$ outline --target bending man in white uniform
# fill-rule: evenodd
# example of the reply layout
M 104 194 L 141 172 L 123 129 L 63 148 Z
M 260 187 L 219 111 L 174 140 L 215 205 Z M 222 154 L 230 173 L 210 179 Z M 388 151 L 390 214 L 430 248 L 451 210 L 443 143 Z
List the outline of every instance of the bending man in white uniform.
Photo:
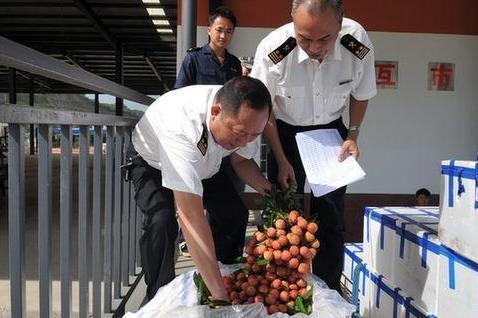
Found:
M 291 14 L 293 22 L 278 28 L 261 41 L 257 49 L 251 76 L 262 80 L 270 91 L 273 102 L 273 114 L 264 134 L 275 156 L 269 156 L 268 175 L 272 182 L 278 182 L 284 187 L 289 183 L 297 183 L 298 192 L 303 192 L 305 174 L 298 151 L 294 135 L 298 132 L 316 129 L 336 128 L 344 140 L 339 161 L 349 154 L 358 159 L 359 153 L 357 142 L 360 126 L 366 111 L 368 100 L 376 94 L 373 47 L 365 31 L 357 22 L 343 17 L 344 9 L 342 0 L 293 0 Z M 311 199 L 311 213 L 316 213 L 320 226 L 319 234 L 321 243 L 321 248 L 313 264 L 313 272 L 323 279 L 329 287 L 340 291 L 340 279 L 343 257 L 344 205 L 345 187 L 322 197 Z M 350 96 L 350 123 L 348 128 L 344 126 L 341 117 Z
M 214 178 L 220 167 L 222 158 L 230 155 L 232 165 L 239 177 L 262 195 L 270 186 L 253 159 L 259 148 L 257 137 L 262 133 L 271 113 L 271 100 L 267 89 L 259 80 L 245 77 L 236 77 L 223 86 L 201 85 L 190 86 L 169 92 L 161 97 L 150 106 L 135 128 L 132 142 L 135 149 L 128 152 L 128 156 L 133 159 L 128 172 L 135 188 L 137 204 L 145 215 L 144 233 L 140 242 L 142 264 L 147 285 L 147 297 L 152 299 L 158 288 L 174 279 L 174 245 L 178 230 L 176 215 L 177 210 L 181 227 L 193 260 L 215 299 L 229 300 L 219 271 L 216 254 L 236 244 L 229 238 L 239 225 L 233 221 L 231 206 L 241 201 L 232 184 L 229 189 L 224 189 L 224 201 L 213 203 L 205 196 L 208 182 Z M 214 204 L 216 208 L 207 215 L 220 221 L 212 224 L 223 224 L 221 229 L 211 229 L 204 213 L 209 204 Z

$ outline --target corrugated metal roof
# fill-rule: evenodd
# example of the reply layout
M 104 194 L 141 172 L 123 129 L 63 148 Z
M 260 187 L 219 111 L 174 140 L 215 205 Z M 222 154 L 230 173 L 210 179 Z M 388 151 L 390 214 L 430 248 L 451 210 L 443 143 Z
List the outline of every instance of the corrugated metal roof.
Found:
M 111 80 L 115 81 L 115 53 L 117 45 L 124 47 L 124 85 L 146 94 L 162 94 L 166 85 L 172 88 L 176 75 L 176 51 L 177 1 L 165 0 L 1 0 L 0 4 L 0 35 L 19 43 Z M 35 91 L 46 93 L 84 93 L 84 89 L 44 78 L 36 78 Z M 8 87 L 8 70 L 0 65 L 0 92 L 6 92 Z M 28 90 L 28 74 L 21 73 L 17 78 L 17 88 L 19 92 Z

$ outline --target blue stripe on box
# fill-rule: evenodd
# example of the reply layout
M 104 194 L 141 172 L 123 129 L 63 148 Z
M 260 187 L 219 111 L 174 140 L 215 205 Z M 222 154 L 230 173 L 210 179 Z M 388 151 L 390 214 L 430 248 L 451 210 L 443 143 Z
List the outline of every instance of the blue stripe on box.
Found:
M 477 209 L 478 209 L 478 161 L 475 165 L 475 204 L 474 208 Z
M 455 263 L 458 263 L 471 270 L 475 272 L 476 276 L 478 276 L 478 264 L 469 259 L 458 254 L 454 251 L 442 245 L 440 249 L 440 253 L 448 259 L 449 266 L 448 270 L 449 280 L 449 289 L 456 289 L 455 267 Z
M 359 256 L 356 254 L 360 254 L 363 253 L 363 245 L 364 244 L 360 245 L 356 243 L 346 243 L 344 247 L 344 252 L 345 250 L 344 258 L 346 254 L 348 256 L 349 256 L 351 260 L 350 277 L 351 278 L 353 278 L 354 268 L 354 264 L 356 263 L 357 265 L 361 263 L 362 263 L 363 259 Z M 356 251 L 352 251 L 349 247 L 353 247 L 357 249 Z
M 412 232 L 407 231 L 406 226 L 409 225 L 416 225 L 414 224 L 409 223 L 403 222 L 405 223 L 401 223 L 401 227 L 396 227 L 396 232 L 400 237 L 399 255 L 402 259 L 404 258 L 405 240 L 407 236 L 408 236 L 406 232 L 410 233 Z M 413 237 L 409 238 L 409 240 L 417 244 L 418 245 L 423 247 L 422 258 L 422 266 L 426 268 L 426 250 L 428 243 L 428 237 L 430 233 L 428 232 L 424 232 L 424 236 L 420 240 L 420 236 L 414 235 L 419 239 L 415 242 Z M 420 224 L 438 224 L 435 222 L 424 222 Z M 440 253 L 439 252 L 437 248 L 437 252 L 436 254 Z
M 346 245 L 350 245 L 355 247 L 358 251 L 359 252 L 363 252 L 363 243 L 355 243 L 351 242 L 353 243 L 346 243 Z
M 399 292 L 401 289 L 397 287 L 394 289 L 394 293 L 393 300 L 394 298 L 393 311 L 393 318 L 395 318 L 397 317 L 398 309 L 398 302 L 397 300 L 399 296 Z
M 364 215 L 366 219 L 366 238 L 367 242 L 370 242 L 370 214 L 372 210 L 369 208 L 365 208 Z
M 376 280 L 375 283 L 376 284 L 378 288 L 377 289 L 376 299 L 375 304 L 377 308 L 380 308 L 380 291 L 382 290 L 382 286 L 384 286 L 383 281 L 383 275 L 379 275 Z M 392 295 L 391 295 L 392 297 L 394 296 Z M 373 279 L 372 280 L 373 282 Z
M 475 165 L 475 209 L 478 209 L 478 162 L 477 163 Z M 478 156 L 478 153 L 477 155 L 478 158 Z M 478 159 L 477 157 L 477 160 L 478 161 Z
M 435 223 L 429 222 L 419 222 L 411 218 L 410 216 L 424 216 L 421 214 L 406 214 L 408 215 L 401 214 L 397 212 L 387 208 L 383 208 L 383 209 L 391 214 L 400 218 L 423 229 L 424 230 L 434 234 L 437 234 L 436 230 L 432 229 L 424 224 L 433 224 Z M 438 223 L 438 218 L 437 221 Z
M 417 210 L 426 214 L 426 215 L 434 217 L 439 218 L 439 214 L 437 213 L 432 212 L 425 209 L 417 209 Z
M 449 165 L 442 165 L 441 168 L 441 173 L 442 175 L 446 175 L 452 177 L 461 177 L 466 179 L 475 180 L 476 173 L 476 169 L 474 168 L 465 167 L 457 166 L 455 164 L 455 160 L 451 160 Z
M 466 191 L 462 183 L 462 179 L 469 179 L 475 181 L 475 191 L 478 186 L 478 164 L 476 164 L 475 168 L 461 167 L 455 165 L 455 160 L 450 160 L 450 165 L 441 165 L 441 175 L 448 175 L 448 206 L 453 208 L 454 204 L 454 195 L 455 197 L 454 188 L 454 177 L 458 177 L 458 189 L 457 193 L 459 196 Z M 478 199 L 475 192 L 475 209 L 478 209 Z
M 346 244 L 344 250 L 347 255 L 351 258 L 353 262 L 360 263 L 364 260 L 363 259 L 359 257 L 356 253 L 362 253 L 363 251 L 363 249 L 359 251 L 352 251 L 346 247 L 348 246 Z
M 429 233 L 425 232 L 423 235 L 422 247 L 421 264 L 422 267 L 425 268 L 427 267 L 427 257 L 428 243 Z
M 396 307 L 399 304 L 405 307 L 407 317 L 409 317 L 410 313 L 419 318 L 436 318 L 434 314 L 426 315 L 414 306 L 411 302 L 413 299 L 409 297 L 405 298 L 399 294 L 400 287 L 393 289 L 384 283 L 383 282 L 383 276 L 381 275 L 377 276 L 369 271 L 366 266 L 362 266 L 360 271 L 364 274 L 363 277 L 370 277 L 371 281 L 378 287 L 377 296 L 377 307 L 379 307 L 380 295 L 380 291 L 383 291 L 390 297 L 394 300 L 394 310 L 393 317 L 396 317 L 397 314 Z
M 454 205 L 453 199 L 454 197 L 453 192 L 454 194 L 453 185 L 453 172 L 454 160 L 451 160 L 449 166 L 442 167 L 441 175 L 442 174 L 448 174 L 448 207 L 453 207 Z M 450 174 L 450 170 L 451 172 L 451 177 Z

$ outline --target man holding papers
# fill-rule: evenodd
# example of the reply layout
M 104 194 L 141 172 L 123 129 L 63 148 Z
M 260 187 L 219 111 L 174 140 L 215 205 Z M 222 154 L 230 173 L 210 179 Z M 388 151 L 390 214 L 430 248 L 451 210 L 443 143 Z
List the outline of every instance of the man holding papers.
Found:
M 304 169 L 299 153 L 296 140 L 296 133 L 319 129 L 337 129 L 343 140 L 337 158 L 341 161 L 350 154 L 357 159 L 359 155 L 357 141 L 360 125 L 365 114 L 369 99 L 376 94 L 373 47 L 365 31 L 357 22 L 343 17 L 343 0 L 293 0 L 291 14 L 293 22 L 278 28 L 261 41 L 256 51 L 255 62 L 251 75 L 263 81 L 271 93 L 276 121 L 272 117 L 264 132 L 275 158 L 269 155 L 268 174 L 272 182 L 278 182 L 283 186 L 297 182 L 298 192 L 303 192 L 305 179 Z M 344 204 L 345 186 L 322 196 L 311 200 L 311 212 L 316 213 L 320 224 L 319 236 L 322 245 L 313 267 L 313 272 L 323 279 L 329 287 L 340 291 L 340 277 L 342 269 L 344 218 Z M 350 98 L 350 124 L 348 130 L 344 125 L 341 118 L 347 99 Z

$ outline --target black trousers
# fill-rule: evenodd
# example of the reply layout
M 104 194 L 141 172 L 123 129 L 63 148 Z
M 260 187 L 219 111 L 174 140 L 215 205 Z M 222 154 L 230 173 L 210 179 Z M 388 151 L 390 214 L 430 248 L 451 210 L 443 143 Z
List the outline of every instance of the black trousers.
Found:
M 162 187 L 161 171 L 150 166 L 130 148 L 127 157 L 135 157 L 129 169 L 129 177 L 132 181 L 135 189 L 135 197 L 138 206 L 145 216 L 143 224 L 144 233 L 140 239 L 141 260 L 147 286 L 147 295 L 149 299 L 153 298 L 158 288 L 170 282 L 175 276 L 174 264 L 175 252 L 175 244 L 178 232 L 178 227 L 173 192 L 169 189 Z M 248 218 L 248 212 L 226 173 L 222 165 L 220 171 L 211 178 L 203 181 L 203 201 L 211 228 L 218 260 L 226 264 L 233 263 L 236 257 L 241 256 L 244 245 L 245 234 Z
M 343 233 L 345 229 L 344 222 L 344 200 L 346 187 L 342 187 L 328 194 L 318 198 L 312 196 L 310 209 L 312 217 L 315 217 L 319 222 L 319 230 L 317 234 L 321 244 L 319 251 L 313 262 L 313 273 L 317 275 L 326 282 L 329 287 L 340 292 L 340 281 L 343 265 L 343 256 L 344 250 Z M 292 126 L 278 119 L 277 124 L 280 140 L 286 156 L 294 169 L 298 188 L 297 193 L 303 193 L 306 176 L 299 153 L 295 137 L 296 133 L 316 129 L 327 129 L 334 128 L 338 130 L 344 140 L 347 134 L 347 129 L 343 123 L 341 118 L 325 125 L 307 126 Z M 277 183 L 277 177 L 278 167 L 273 155 L 269 152 L 268 157 L 268 175 L 271 182 Z

